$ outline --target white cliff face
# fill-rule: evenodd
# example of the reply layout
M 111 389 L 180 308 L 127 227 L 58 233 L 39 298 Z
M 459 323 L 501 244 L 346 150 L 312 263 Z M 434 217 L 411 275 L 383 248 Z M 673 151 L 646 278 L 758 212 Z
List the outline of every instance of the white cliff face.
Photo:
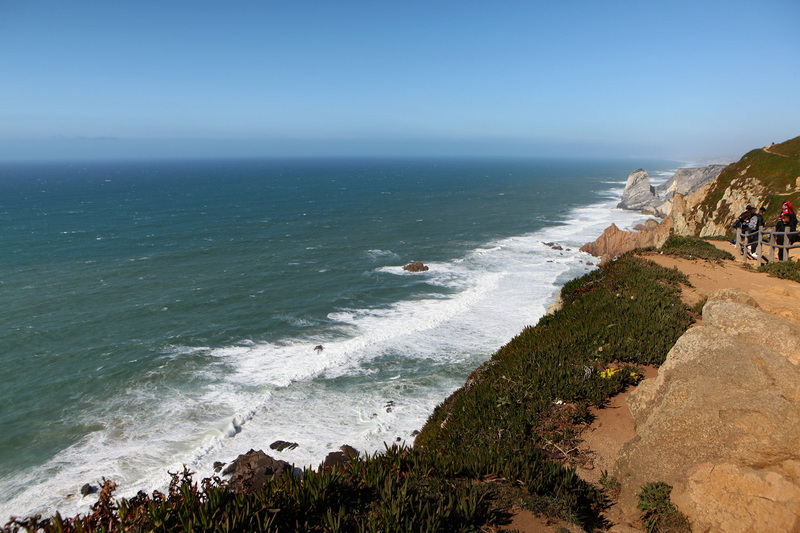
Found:
M 629 210 L 640 210 L 652 205 L 657 198 L 655 192 L 655 188 L 650 185 L 650 177 L 644 169 L 637 169 L 629 175 L 625 188 L 622 195 L 621 201 L 616 207 Z
M 641 210 L 646 213 L 661 217 L 666 217 L 672 212 L 675 195 L 688 196 L 715 179 L 725 167 L 724 165 L 712 165 L 707 167 L 679 169 L 671 178 L 664 183 L 656 187 L 651 186 L 649 176 L 645 170 L 639 169 L 630 174 L 618 208 L 633 210 Z
M 699 168 L 687 168 L 679 169 L 671 178 L 661 185 L 657 186 L 657 193 L 662 195 L 666 199 L 672 198 L 675 194 L 688 195 L 695 191 L 699 188 L 717 177 L 725 167 L 725 165 L 710 165 L 710 166 Z

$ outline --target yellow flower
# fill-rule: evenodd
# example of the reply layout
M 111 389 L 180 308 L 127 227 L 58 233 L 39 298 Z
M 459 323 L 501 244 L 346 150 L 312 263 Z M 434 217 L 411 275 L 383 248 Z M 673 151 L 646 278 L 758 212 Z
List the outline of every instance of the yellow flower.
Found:
M 600 377 L 607 379 L 613 376 L 621 371 L 621 369 L 619 368 L 609 368 L 600 372 Z

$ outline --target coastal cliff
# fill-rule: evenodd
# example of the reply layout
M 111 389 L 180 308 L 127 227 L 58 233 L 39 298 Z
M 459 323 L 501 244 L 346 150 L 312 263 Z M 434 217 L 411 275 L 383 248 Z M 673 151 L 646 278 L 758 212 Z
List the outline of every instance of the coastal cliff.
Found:
M 671 234 L 686 236 L 730 236 L 732 232 L 730 225 L 747 205 L 762 206 L 766 208 L 765 220 L 768 226 L 773 224 L 784 202 L 788 200 L 794 205 L 800 205 L 800 136 L 785 142 L 750 151 L 737 162 L 727 166 L 714 165 L 698 169 L 683 169 L 661 186 L 669 193 L 660 198 L 657 188 L 650 186 L 646 171 L 639 169 L 630 174 L 619 207 L 637 210 L 662 217 L 660 222 L 649 222 L 635 231 L 627 231 L 611 226 L 595 241 L 584 246 L 581 250 L 601 258 L 601 265 L 635 248 L 660 247 Z
M 676 194 L 684 196 L 689 195 L 704 185 L 716 179 L 725 167 L 724 165 L 711 165 L 706 167 L 696 168 L 684 168 L 677 170 L 673 176 L 663 183 L 657 186 L 652 186 L 646 170 L 638 169 L 631 173 L 628 178 L 618 208 L 630 210 L 640 210 L 647 214 L 663 217 L 668 216 L 672 210 L 672 200 Z
M 620 481 L 619 509 L 632 521 L 638 516 L 639 493 L 646 484 L 665 483 L 676 508 L 685 515 L 694 532 L 727 531 L 800 531 L 800 402 L 800 318 L 791 304 L 765 312 L 745 291 L 733 285 L 710 295 L 702 311 L 702 325 L 690 329 L 677 340 L 654 379 L 645 380 L 626 398 L 636 435 L 622 445 L 617 456 L 609 459 L 614 477 Z M 632 232 L 611 226 L 596 240 L 581 249 L 600 257 L 602 265 L 636 248 L 661 247 L 670 236 L 714 236 L 730 234 L 730 223 L 748 204 L 766 207 L 768 225 L 786 199 L 796 205 L 800 198 L 800 137 L 753 151 L 718 172 L 714 178 L 689 191 L 674 186 L 671 202 L 660 223 L 652 219 Z M 639 205 L 645 214 L 656 204 L 655 191 L 646 197 L 647 173 L 640 169 L 631 174 L 627 208 Z M 772 289 L 794 302 L 800 295 L 800 289 Z

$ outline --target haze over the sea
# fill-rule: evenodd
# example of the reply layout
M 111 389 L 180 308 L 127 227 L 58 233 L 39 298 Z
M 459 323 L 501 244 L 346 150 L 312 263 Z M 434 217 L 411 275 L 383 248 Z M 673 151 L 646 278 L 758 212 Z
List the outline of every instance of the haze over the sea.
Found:
M 4 51 L 0 114 L 0 160 L 302 156 L 651 156 L 687 160 L 739 156 L 747 150 L 795 136 L 800 107 L 793 104 L 800 81 L 796 60 L 800 48 L 800 2 L 777 0 L 764 4 L 747 0 L 632 2 L 443 1 L 439 2 L 283 2 L 269 1 L 165 3 L 87 0 L 78 5 L 54 2 L 4 2 L 0 8 L 0 48 Z

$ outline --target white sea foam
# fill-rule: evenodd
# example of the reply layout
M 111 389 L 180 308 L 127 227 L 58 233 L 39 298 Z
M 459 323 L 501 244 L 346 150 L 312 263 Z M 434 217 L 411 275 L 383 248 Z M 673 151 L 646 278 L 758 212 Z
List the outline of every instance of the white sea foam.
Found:
M 413 441 L 412 431 L 420 428 L 434 407 L 463 382 L 468 373 L 527 325 L 535 324 L 563 282 L 590 269 L 590 256 L 577 251 L 582 244 L 597 237 L 611 222 L 628 229 L 645 219 L 640 213 L 612 209 L 620 197 L 614 192 L 602 203 L 573 210 L 568 220 L 537 232 L 488 243 L 449 263 L 431 263 L 429 272 L 413 274 L 403 271 L 392 251 L 370 250 L 368 255 L 387 262 L 374 271 L 389 283 L 396 276 L 414 276 L 431 287 L 431 292 L 381 309 L 340 309 L 328 315 L 335 326 L 313 338 L 294 338 L 266 344 L 247 340 L 222 348 L 172 346 L 164 355 L 164 366 L 180 364 L 185 357 L 207 357 L 207 363 L 186 375 L 186 385 L 166 390 L 146 381 L 110 399 L 101 428 L 61 452 L 44 466 L 3 479 L 8 497 L 0 507 L 0 519 L 14 513 L 61 511 L 66 516 L 87 510 L 94 498 L 74 495 L 85 482 L 95 483 L 104 476 L 120 483 L 119 497 L 166 486 L 167 471 L 179 471 L 185 463 L 200 476 L 212 475 L 214 461 L 227 461 L 251 449 L 266 449 L 275 439 L 299 443 L 297 449 L 271 454 L 300 466 L 319 464 L 326 454 L 347 443 L 368 454 L 383 448 L 384 442 Z M 543 243 L 558 243 L 561 251 Z

